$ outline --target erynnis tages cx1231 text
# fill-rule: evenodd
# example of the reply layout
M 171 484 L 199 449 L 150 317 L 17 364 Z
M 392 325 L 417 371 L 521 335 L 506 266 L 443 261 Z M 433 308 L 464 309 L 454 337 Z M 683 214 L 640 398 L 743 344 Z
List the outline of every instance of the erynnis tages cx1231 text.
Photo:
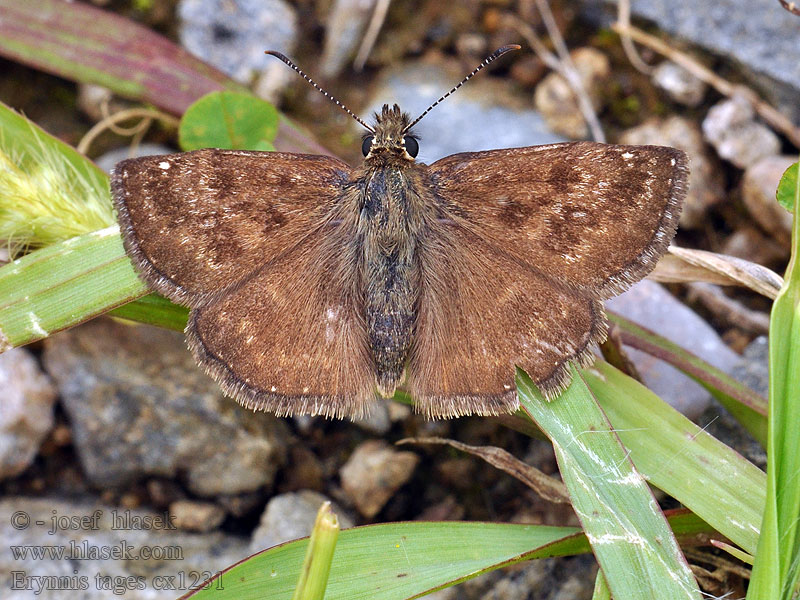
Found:
M 569 363 L 590 363 L 592 346 L 605 340 L 607 327 L 602 301 L 620 293 L 651 270 L 675 233 L 688 179 L 686 154 L 670 147 L 611 145 L 581 142 L 456 154 L 427 165 L 415 162 L 419 142 L 411 131 L 414 122 L 396 106 L 385 105 L 372 128 L 353 115 L 369 131 L 363 142 L 364 163 L 357 169 L 329 156 L 213 149 L 125 160 L 117 165 L 111 182 L 126 250 L 145 281 L 164 296 L 192 308 L 186 333 L 194 357 L 228 394 L 245 406 L 282 415 L 313 414 L 340 417 L 364 415 L 378 395 L 389 397 L 401 386 L 414 397 L 417 409 L 430 417 L 507 413 L 516 410 L 515 365 L 525 370 L 549 398 L 569 383 Z M 494 53 L 453 90 L 487 64 L 515 46 L 505 46 Z M 271 51 L 304 76 L 287 58 Z

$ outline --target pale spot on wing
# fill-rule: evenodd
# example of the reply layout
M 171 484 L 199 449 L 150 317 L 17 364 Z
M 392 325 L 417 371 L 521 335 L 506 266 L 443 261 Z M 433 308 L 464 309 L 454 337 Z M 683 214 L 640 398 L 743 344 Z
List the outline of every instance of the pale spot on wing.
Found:
M 171 166 L 169 162 L 165 161 L 163 161 L 159 163 L 159 168 L 163 170 L 168 170 L 170 167 Z
M 625 152 L 621 154 L 621 157 L 626 160 L 633 158 L 633 153 L 629 152 Z
M 342 308 L 343 307 L 329 307 L 326 312 L 325 319 L 325 341 L 330 344 L 336 336 L 336 328 Z

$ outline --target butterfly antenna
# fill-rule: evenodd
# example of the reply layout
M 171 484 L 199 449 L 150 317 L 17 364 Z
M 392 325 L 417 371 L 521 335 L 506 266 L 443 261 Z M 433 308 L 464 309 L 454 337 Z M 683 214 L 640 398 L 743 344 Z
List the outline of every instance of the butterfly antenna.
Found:
M 404 132 L 408 131 L 436 106 L 445 99 L 457 90 L 481 70 L 492 62 L 506 53 L 513 50 L 517 50 L 522 47 L 516 44 L 512 44 L 501 47 L 495 51 L 482 62 L 459 83 L 430 106 L 412 122 L 409 126 L 405 128 Z
M 305 73 L 298 67 L 287 57 L 281 53 L 276 51 L 268 50 L 265 53 L 276 57 L 298 73 L 310 84 L 327 98 L 352 117 L 369 131 L 375 133 L 373 128 L 371 127 L 342 103 L 323 89 L 317 84 Z

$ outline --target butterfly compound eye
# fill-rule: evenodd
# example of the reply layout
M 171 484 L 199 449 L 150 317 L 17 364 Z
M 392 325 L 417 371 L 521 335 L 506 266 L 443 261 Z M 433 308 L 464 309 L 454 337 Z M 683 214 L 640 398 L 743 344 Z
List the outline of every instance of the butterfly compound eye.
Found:
M 362 146 L 362 154 L 366 157 L 369 153 L 374 137 L 372 136 L 368 136 L 363 139 Z
M 417 139 L 411 136 L 405 136 L 404 141 L 406 152 L 413 158 L 417 156 L 419 149 L 419 145 Z

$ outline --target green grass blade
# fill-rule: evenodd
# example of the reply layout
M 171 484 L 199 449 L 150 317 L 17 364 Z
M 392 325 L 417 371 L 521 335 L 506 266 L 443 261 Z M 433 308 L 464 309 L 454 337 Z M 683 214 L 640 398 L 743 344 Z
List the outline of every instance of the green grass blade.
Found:
M 757 441 L 766 447 L 767 431 L 767 402 L 763 397 L 725 373 L 667 339 L 616 314 L 608 313 L 610 321 L 619 327 L 622 340 L 625 344 L 665 361 L 692 378 L 706 389 L 740 422 Z
M 87 234 L 35 251 L 0 268 L 0 342 L 1 350 L 29 343 L 47 336 L 55 332 L 80 323 L 148 293 L 148 289 L 137 276 L 124 250 L 117 225 L 103 230 Z
M 180 114 L 195 100 L 208 92 L 226 89 L 245 91 L 243 87 L 165 38 L 128 19 L 85 3 L 67 3 L 60 0 L 0 0 L 0 53 L 11 59 L 71 80 L 102 85 L 123 96 L 142 99 L 175 114 Z
M 179 331 L 185 331 L 188 318 L 189 309 L 175 304 L 158 294 L 150 294 L 139 299 L 109 311 L 109 315 L 128 320 Z
M 331 508 L 331 503 L 327 500 L 320 508 L 312 531 L 304 560 L 299 582 L 292 596 L 292 600 L 323 600 L 325 594 L 331 566 L 340 529 L 338 518 Z
M 0 240 L 10 246 L 12 251 L 46 245 L 110 226 L 115 223 L 109 196 L 108 177 L 91 162 L 67 145 L 48 134 L 26 118 L 0 103 Z
M 613 596 L 617 598 L 651 600 L 659 599 L 700 598 L 700 592 L 676 540 L 644 479 L 636 472 L 625 448 L 579 373 L 573 367 L 573 380 L 565 392 L 553 402 L 547 402 L 524 373 L 518 371 L 517 386 L 522 408 L 550 438 L 553 443 L 562 478 L 569 491 L 573 506 L 583 526 Z
M 771 316 L 769 346 L 770 401 L 768 445 L 767 496 L 760 538 L 747 598 L 751 600 L 788 600 L 795 597 L 800 579 L 800 475 L 800 263 L 800 178 L 795 170 L 789 169 L 783 179 L 794 179 L 794 220 L 792 236 L 792 256 L 786 273 L 784 286 L 773 304 Z M 788 185 L 782 180 L 783 189 Z
M 602 571 L 599 570 L 596 576 L 595 586 L 593 592 L 592 600 L 611 600 L 611 595 L 604 577 Z
M 584 370 L 584 377 L 623 442 L 639 472 L 652 484 L 678 500 L 714 528 L 749 553 L 754 555 L 765 500 L 766 478 L 763 472 L 736 452 L 698 427 L 644 386 L 603 361 L 596 361 L 593 367 Z
M 434 590 L 443 588 L 492 570 L 527 559 L 569 555 L 589 551 L 586 541 L 576 528 L 507 524 L 465 522 L 412 522 L 359 527 L 340 531 L 331 567 L 325 600 L 393 600 L 419 597 Z M 223 600 L 232 599 L 290 600 L 299 575 L 308 540 L 302 539 L 266 550 L 228 568 L 199 591 L 187 594 L 184 598 Z

